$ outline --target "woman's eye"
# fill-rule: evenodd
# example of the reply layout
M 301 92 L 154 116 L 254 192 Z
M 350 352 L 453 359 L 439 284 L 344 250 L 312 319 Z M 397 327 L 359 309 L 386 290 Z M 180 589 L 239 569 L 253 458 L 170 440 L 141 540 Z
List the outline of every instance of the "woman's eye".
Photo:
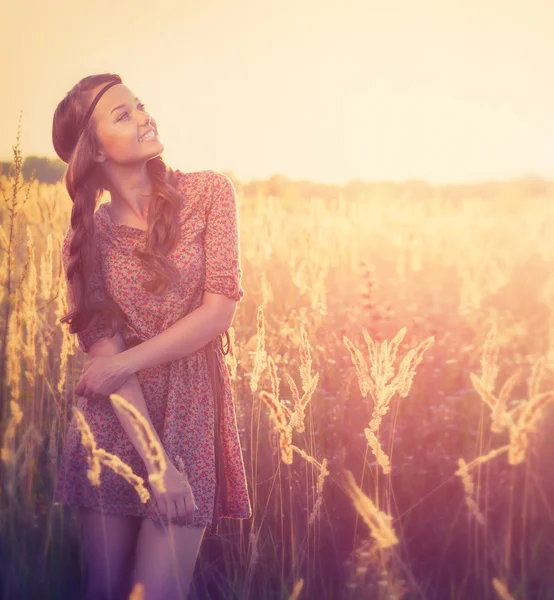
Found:
M 138 107 L 141 111 L 145 111 L 143 110 L 147 107 L 142 103 L 138 105 Z M 128 115 L 128 113 L 126 110 L 125 112 L 121 114 L 121 115 L 117 120 L 117 121 L 122 120 L 122 118 L 126 115 Z

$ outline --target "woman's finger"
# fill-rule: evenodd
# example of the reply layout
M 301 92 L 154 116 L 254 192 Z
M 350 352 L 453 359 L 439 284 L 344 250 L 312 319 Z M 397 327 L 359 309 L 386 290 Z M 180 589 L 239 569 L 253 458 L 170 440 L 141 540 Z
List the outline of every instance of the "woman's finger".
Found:
M 168 509 L 166 499 L 164 494 L 156 496 L 156 504 L 160 518 L 164 521 L 168 518 Z
M 168 500 L 167 499 L 168 507 L 168 517 L 170 520 L 174 520 L 178 518 L 179 517 L 178 510 L 176 503 L 176 501 L 172 499 Z
M 180 497 L 175 500 L 176 510 L 176 519 L 182 523 L 186 523 L 187 517 L 186 504 L 184 498 Z
M 173 499 L 169 497 L 167 491 L 160 494 L 160 504 L 161 512 L 166 523 L 168 523 L 174 518 L 175 508 Z
M 192 523 L 195 513 L 195 504 L 194 499 L 191 494 L 186 501 L 187 513 L 187 519 L 189 519 L 189 522 Z

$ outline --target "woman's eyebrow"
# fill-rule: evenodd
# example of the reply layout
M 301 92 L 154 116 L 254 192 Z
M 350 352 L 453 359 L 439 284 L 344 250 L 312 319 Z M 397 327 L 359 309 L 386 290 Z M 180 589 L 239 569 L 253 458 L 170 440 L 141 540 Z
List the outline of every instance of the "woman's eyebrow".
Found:
M 112 112 L 111 110 L 110 114 L 114 112 L 116 110 L 120 108 L 126 107 L 128 105 L 124 104 L 121 104 L 112 109 Z M 134 100 L 135 101 L 139 100 L 139 98 L 137 97 L 135 97 Z

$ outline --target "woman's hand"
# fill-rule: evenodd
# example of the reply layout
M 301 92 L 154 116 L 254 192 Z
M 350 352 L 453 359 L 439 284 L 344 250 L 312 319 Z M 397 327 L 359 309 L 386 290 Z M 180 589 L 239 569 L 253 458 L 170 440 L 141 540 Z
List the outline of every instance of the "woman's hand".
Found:
M 172 521 L 178 526 L 188 525 L 192 525 L 195 512 L 197 508 L 191 486 L 185 476 L 167 459 L 167 469 L 164 478 L 164 483 L 166 488 L 166 492 L 161 494 L 156 490 L 155 486 L 151 485 L 152 494 L 163 522 Z
M 99 397 L 107 397 L 118 390 L 130 376 L 128 370 L 126 363 L 117 354 L 110 356 L 95 356 L 86 362 L 81 373 L 80 379 L 75 389 L 75 393 L 80 396 L 93 400 Z

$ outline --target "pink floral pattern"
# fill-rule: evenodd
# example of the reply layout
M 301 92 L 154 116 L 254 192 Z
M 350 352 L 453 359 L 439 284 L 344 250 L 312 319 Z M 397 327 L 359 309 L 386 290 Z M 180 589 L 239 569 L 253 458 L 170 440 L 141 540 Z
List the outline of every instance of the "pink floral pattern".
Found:
M 142 288 L 142 282 L 150 277 L 133 252 L 134 246 L 144 247 L 146 232 L 126 225 L 115 225 L 102 204 L 95 213 L 99 253 L 97 269 L 88 284 L 88 293 L 99 299 L 111 296 L 125 312 L 128 320 L 121 334 L 128 347 L 153 337 L 201 305 L 203 290 L 225 295 L 239 301 L 243 299 L 239 250 L 238 219 L 235 188 L 227 175 L 210 170 L 186 173 L 176 170 L 175 186 L 182 198 L 179 214 L 181 241 L 168 257 L 180 269 L 181 279 L 172 285 L 163 296 L 157 297 Z M 151 420 L 170 459 L 177 466 L 176 457 L 181 456 L 198 506 L 192 526 L 209 526 L 216 508 L 217 517 L 248 519 L 252 514 L 228 368 L 220 347 L 217 343 L 216 360 L 224 387 L 221 443 L 228 501 L 214 507 L 216 486 L 216 466 L 214 446 L 214 393 L 205 349 L 201 349 L 172 362 L 137 372 Z M 91 507 L 111 514 L 132 515 L 159 521 L 152 497 L 143 505 L 133 487 L 108 467 L 102 467 L 100 487 L 92 486 L 87 477 L 87 457 L 76 422 L 71 420 L 59 468 L 54 500 L 64 504 Z M 82 410 L 99 447 L 118 456 L 143 478 L 147 489 L 151 491 L 144 463 L 122 427 L 111 404 L 79 397 L 75 404 Z M 92 324 L 85 331 L 77 335 L 80 348 L 87 353 L 94 342 L 110 334 L 104 325 Z M 73 233 L 70 226 L 63 243 L 62 256 L 66 274 L 69 258 L 69 245 Z M 74 298 L 68 281 L 68 303 L 73 310 Z

